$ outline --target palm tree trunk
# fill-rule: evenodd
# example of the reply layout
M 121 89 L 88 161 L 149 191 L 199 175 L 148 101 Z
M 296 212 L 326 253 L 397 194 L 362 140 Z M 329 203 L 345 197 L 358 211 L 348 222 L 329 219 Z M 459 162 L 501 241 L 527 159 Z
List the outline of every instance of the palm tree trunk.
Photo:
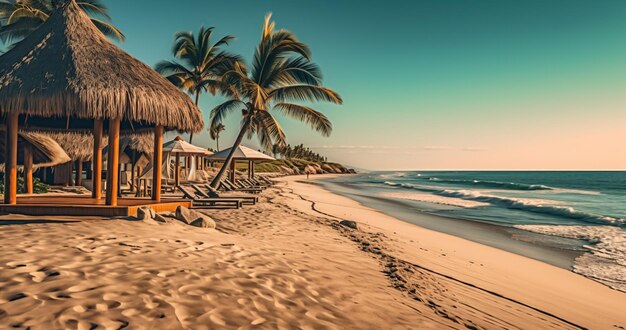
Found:
M 246 134 L 248 128 L 251 122 L 251 116 L 249 115 L 246 119 L 240 131 L 238 136 L 229 153 L 218 173 L 211 183 L 211 187 L 217 189 L 222 178 L 228 168 L 230 163 L 232 160 L 235 151 L 241 143 L 245 134 Z
M 201 91 L 196 91 L 195 96 L 195 103 L 196 107 L 198 107 L 200 92 Z M 193 136 L 193 132 L 191 132 L 189 138 L 189 143 L 192 143 Z
M 216 146 L 217 152 L 221 151 L 219 149 L 219 136 L 216 136 Z

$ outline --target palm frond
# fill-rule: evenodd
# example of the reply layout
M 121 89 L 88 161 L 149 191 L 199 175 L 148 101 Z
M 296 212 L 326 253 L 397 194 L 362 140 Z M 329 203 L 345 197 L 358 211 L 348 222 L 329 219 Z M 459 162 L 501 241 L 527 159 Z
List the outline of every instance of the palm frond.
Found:
M 313 129 L 325 136 L 330 136 L 332 129 L 332 125 L 329 119 L 322 113 L 309 107 L 288 103 L 279 103 L 274 106 L 274 108 L 284 115 L 303 122 L 310 126 Z
M 281 126 L 275 119 L 268 111 L 259 111 L 255 114 L 258 119 L 259 123 L 257 130 L 257 134 L 259 137 L 259 141 L 262 147 L 266 150 L 270 150 L 274 144 L 283 145 L 286 143 L 286 137 L 284 132 Z
M 125 41 L 125 36 L 118 28 L 111 24 L 95 18 L 91 18 L 92 23 L 105 35 L 113 39 L 121 42 Z
M 108 8 L 98 0 L 81 0 L 76 2 L 81 9 L 89 15 L 94 15 L 102 17 L 108 20 L 112 20 L 108 13 Z
M 281 87 L 273 90 L 269 93 L 268 100 L 272 100 L 276 102 L 287 102 L 291 100 L 306 101 L 324 101 L 339 104 L 343 102 L 342 98 L 335 92 L 325 87 L 309 85 L 292 85 L 290 86 Z
M 226 101 L 212 109 L 210 115 L 211 123 L 210 127 L 214 127 L 221 123 L 226 116 L 230 113 L 234 111 L 239 107 L 245 105 L 241 100 L 237 99 L 231 99 Z

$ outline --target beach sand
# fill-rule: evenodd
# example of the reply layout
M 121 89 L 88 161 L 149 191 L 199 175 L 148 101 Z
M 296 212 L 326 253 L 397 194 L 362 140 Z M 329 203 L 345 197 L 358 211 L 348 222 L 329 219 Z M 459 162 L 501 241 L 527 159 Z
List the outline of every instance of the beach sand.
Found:
M 402 222 L 327 191 L 301 177 L 287 177 L 260 195 L 261 203 L 238 210 L 210 210 L 204 211 L 216 220 L 218 230 L 191 227 L 178 222 L 132 221 L 128 219 L 112 219 L 2 215 L 0 221 L 0 327 L 41 329 L 70 328 L 136 329 L 291 328 L 315 329 L 326 328 L 522 328 L 526 329 L 577 328 L 617 329 L 626 326 L 626 295 L 571 272 L 530 259 Z M 338 224 L 343 219 L 358 221 L 359 231 Z

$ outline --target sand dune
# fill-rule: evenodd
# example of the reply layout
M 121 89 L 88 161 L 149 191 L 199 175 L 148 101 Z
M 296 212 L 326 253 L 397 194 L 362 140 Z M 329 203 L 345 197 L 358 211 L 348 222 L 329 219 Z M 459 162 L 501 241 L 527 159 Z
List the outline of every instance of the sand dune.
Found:
M 218 230 L 190 227 L 174 221 L 166 223 L 100 219 L 66 222 L 77 218 L 40 218 L 11 215 L 0 216 L 0 325 L 36 329 L 66 328 L 81 329 L 99 328 L 108 329 L 131 328 L 136 329 L 295 328 L 311 329 L 330 328 L 560 328 L 576 328 L 589 319 L 572 320 L 518 299 L 510 299 L 458 275 L 462 268 L 450 273 L 431 263 L 433 250 L 429 246 L 413 252 L 416 258 L 405 258 L 402 237 L 388 230 L 361 222 L 362 230 L 356 231 L 338 224 L 337 219 L 313 211 L 309 201 L 312 187 L 289 180 L 263 193 L 262 202 L 254 206 L 232 211 L 205 211 L 217 221 Z M 604 325 L 616 320 L 609 314 Z

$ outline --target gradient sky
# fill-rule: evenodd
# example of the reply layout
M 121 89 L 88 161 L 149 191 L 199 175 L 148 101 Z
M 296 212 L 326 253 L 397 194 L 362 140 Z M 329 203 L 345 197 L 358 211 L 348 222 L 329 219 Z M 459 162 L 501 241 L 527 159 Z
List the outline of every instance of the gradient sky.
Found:
M 264 15 L 271 10 L 278 27 L 290 30 L 312 48 L 314 60 L 322 67 L 326 85 L 340 93 L 345 101 L 343 106 L 321 104 L 316 107 L 325 112 L 335 125 L 331 138 L 322 137 L 302 124 L 289 119 L 281 119 L 290 144 L 304 143 L 335 161 L 367 169 L 626 169 L 626 0 L 516 0 L 318 1 L 218 1 L 190 0 L 172 1 L 138 0 L 129 1 L 105 0 L 114 22 L 128 37 L 121 47 L 149 65 L 171 57 L 170 51 L 175 31 L 196 30 L 202 25 L 216 27 L 217 36 L 232 34 L 238 38 L 229 49 L 249 60 L 259 39 Z M 234 115 L 226 123 L 227 129 L 221 140 L 222 146 L 232 143 L 240 121 Z M 210 111 L 222 99 L 205 94 L 200 101 L 206 119 Z M 204 131 L 195 141 L 204 146 L 216 146 Z M 247 145 L 255 146 L 257 141 L 247 141 Z

